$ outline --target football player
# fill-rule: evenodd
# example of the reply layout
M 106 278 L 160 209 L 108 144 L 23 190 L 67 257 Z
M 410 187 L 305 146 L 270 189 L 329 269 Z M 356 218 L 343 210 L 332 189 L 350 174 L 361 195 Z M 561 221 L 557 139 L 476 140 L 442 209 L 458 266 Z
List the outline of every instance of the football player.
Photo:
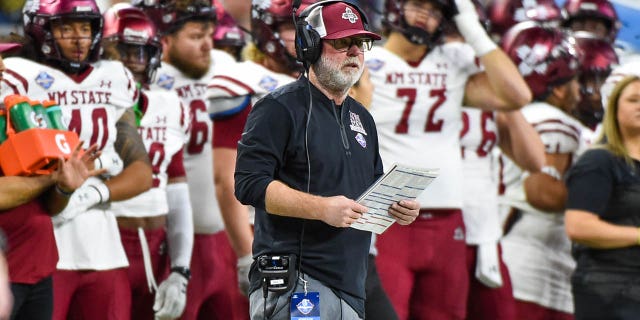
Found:
M 25 35 L 30 39 L 23 57 L 31 53 L 33 59 L 11 58 L 5 61 L 8 71 L 4 79 L 2 94 L 22 94 L 38 100 L 55 100 L 60 106 L 69 130 L 77 132 L 81 140 L 97 143 L 104 155 L 113 155 L 121 164 L 111 171 L 108 179 L 93 177 L 71 195 L 69 203 L 63 212 L 54 218 L 54 230 L 59 253 L 58 270 L 54 275 L 54 319 L 66 319 L 69 314 L 92 319 L 129 319 L 130 297 L 126 269 L 128 262 L 120 240 L 116 220 L 109 206 L 110 201 L 126 200 L 151 188 L 151 165 L 135 125 L 135 118 L 132 108 L 139 94 L 131 74 L 120 62 L 100 60 L 99 55 L 103 20 L 94 0 L 61 0 L 44 2 L 35 0 L 26 2 L 23 10 Z
M 465 227 L 465 238 L 467 245 L 467 263 L 469 278 L 469 292 L 467 302 L 467 319 L 515 319 L 515 305 L 509 273 L 501 257 L 499 242 L 502 232 L 498 203 L 498 167 L 497 156 L 500 150 L 521 167 L 530 172 L 538 172 L 544 163 L 544 147 L 537 133 L 525 119 L 520 111 L 498 112 L 463 106 L 461 138 L 460 142 L 462 150 L 464 183 L 464 194 L 462 211 Z M 464 41 L 453 24 L 448 28 L 447 41 Z M 488 21 L 483 7 L 478 1 L 474 1 L 481 22 Z
M 495 41 L 499 41 L 503 34 L 507 32 L 511 27 L 518 23 L 526 21 L 535 21 L 544 25 L 556 27 L 560 25 L 562 21 L 563 14 L 561 9 L 554 0 L 494 0 L 489 2 L 487 9 L 487 15 L 490 22 L 490 31 L 492 36 Z
M 604 110 L 600 93 L 601 86 L 610 74 L 613 68 L 619 64 L 617 55 L 612 45 L 607 41 L 589 32 L 580 31 L 573 33 L 580 58 L 580 73 L 579 80 L 581 88 L 581 98 L 574 112 L 575 117 L 584 125 L 591 130 L 596 130 L 603 118 Z
M 564 15 L 563 26 L 573 31 L 584 31 L 592 33 L 597 37 L 613 43 L 621 26 L 614 5 L 608 0 L 567 0 L 563 6 Z
M 465 234 L 461 211 L 463 176 L 459 137 L 463 104 L 498 110 L 514 110 L 529 102 L 531 93 L 514 65 L 489 37 L 481 25 L 474 5 L 468 0 L 410 0 L 387 0 L 385 4 L 388 39 L 384 47 L 374 47 L 365 59 L 375 88 L 370 111 L 376 121 L 380 144 L 380 152 L 386 168 L 397 162 L 417 167 L 440 168 L 440 175 L 418 199 L 422 206 L 420 217 L 410 226 L 393 225 L 378 238 L 377 266 L 385 289 L 389 295 L 400 319 L 464 319 L 466 314 L 466 298 L 468 291 Z M 442 44 L 443 21 L 453 21 L 467 43 L 454 42 Z
M 217 49 L 227 52 L 231 55 L 238 61 L 242 61 L 241 54 L 242 50 L 246 44 L 245 33 L 237 24 L 235 21 L 227 12 L 223 11 L 222 15 L 218 14 L 218 20 L 213 37 L 213 46 Z
M 53 310 L 53 298 L 52 275 L 56 269 L 58 255 L 50 216 L 59 213 L 68 203 L 70 194 L 81 185 L 89 175 L 97 175 L 103 173 L 96 170 L 89 171 L 87 167 L 93 167 L 94 159 L 100 155 L 96 144 L 82 153 L 80 142 L 67 160 L 58 162 L 56 171 L 50 174 L 41 174 L 30 176 L 6 176 L 0 173 L 0 319 L 51 319 Z M 5 70 L 2 55 L 18 49 L 20 45 L 16 43 L 0 43 L 0 81 Z M 7 111 L 6 106 L 0 103 L 0 110 Z M 63 147 L 65 142 L 61 140 Z
M 500 150 L 521 167 L 530 172 L 538 172 L 544 163 L 544 147 L 538 135 L 519 110 L 504 112 L 489 111 L 471 107 L 463 107 L 461 136 L 460 141 L 463 161 L 464 193 L 462 213 L 465 227 L 465 240 L 467 244 L 467 264 L 469 279 L 469 292 L 467 302 L 467 319 L 515 319 L 516 312 L 509 273 L 501 255 L 499 241 L 502 235 L 502 226 L 499 213 L 498 194 L 499 190 L 497 156 Z M 464 41 L 454 26 L 447 35 L 447 41 Z M 481 4 L 476 1 L 475 5 L 481 22 L 486 21 L 486 15 Z
M 163 60 L 151 89 L 162 89 L 176 92 L 190 115 L 190 137 L 183 150 L 184 162 L 189 189 L 195 235 L 191 263 L 191 270 L 184 268 L 172 270 L 188 278 L 192 276 L 187 288 L 187 303 L 182 319 L 193 319 L 203 315 L 214 315 L 220 319 L 242 319 L 241 310 L 245 315 L 248 303 L 238 290 L 236 274 L 237 259 L 229 242 L 221 215 L 214 184 L 212 150 L 213 124 L 209 116 L 209 100 L 206 93 L 209 82 L 214 73 L 220 66 L 234 64 L 235 60 L 228 54 L 219 50 L 212 50 L 212 39 L 216 14 L 215 8 L 210 0 L 192 0 L 182 1 L 160 0 L 158 1 L 137 1 L 133 4 L 143 9 L 156 25 L 160 33 L 163 47 Z
M 238 257 L 238 280 L 242 291 L 246 296 L 249 284 L 248 273 L 253 259 L 251 255 L 252 235 L 247 208 L 238 201 L 234 194 L 234 178 L 237 143 L 240 139 L 246 119 L 253 104 L 265 95 L 280 86 L 294 81 L 300 72 L 302 65 L 296 61 L 294 43 L 295 33 L 292 17 L 292 0 L 270 0 L 261 5 L 255 4 L 252 8 L 251 30 L 253 42 L 249 43 L 244 51 L 245 61 L 241 63 L 222 66 L 216 73 L 208 87 L 208 96 L 213 100 L 211 114 L 215 122 L 213 143 L 214 165 L 214 173 L 220 206 L 230 239 Z M 310 1 L 306 1 L 302 6 L 307 6 Z
M 556 28 L 548 28 L 529 21 L 518 24 L 508 31 L 502 39 L 502 47 L 518 67 L 534 95 L 534 102 L 524 107 L 522 112 L 527 121 L 533 125 L 545 145 L 545 163 L 540 172 L 526 172 L 504 156 L 500 159 L 504 166 L 501 181 L 505 184 L 506 190 L 500 201 L 506 207 L 510 208 L 509 225 L 502 242 L 503 256 L 510 273 L 516 304 L 517 318 L 538 319 L 573 319 L 573 302 L 569 280 L 575 264 L 571 256 L 571 244 L 565 233 L 562 213 L 566 196 L 566 190 L 562 178 L 577 157 L 583 145 L 581 138 L 583 126 L 571 116 L 579 99 L 578 66 L 578 56 L 571 37 Z
M 188 279 L 178 272 L 173 272 L 166 276 L 170 269 L 183 269 L 189 266 L 193 241 L 193 227 L 191 207 L 183 162 L 182 149 L 187 138 L 188 118 L 176 93 L 172 91 L 147 89 L 160 63 L 161 48 L 155 27 L 143 11 L 128 4 L 117 4 L 104 13 L 104 25 L 103 44 L 105 57 L 122 61 L 131 72 L 142 91 L 134 108 L 138 128 L 151 162 L 153 173 L 153 184 L 151 190 L 125 201 L 111 203 L 117 218 L 122 241 L 130 264 L 128 272 L 132 296 L 131 319 L 154 319 L 154 309 L 156 310 L 155 317 L 175 319 L 181 315 L 186 303 L 186 287 Z M 163 281 L 158 288 L 156 281 Z M 154 302 L 153 290 L 157 291 Z

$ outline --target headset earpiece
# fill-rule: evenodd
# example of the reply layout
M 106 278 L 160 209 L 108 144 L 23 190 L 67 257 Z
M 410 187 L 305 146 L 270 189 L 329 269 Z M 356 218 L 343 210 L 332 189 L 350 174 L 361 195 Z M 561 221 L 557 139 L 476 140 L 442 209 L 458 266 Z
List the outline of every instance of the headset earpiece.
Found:
M 310 65 L 314 63 L 319 59 L 321 52 L 321 47 L 322 41 L 320 36 L 317 31 L 302 18 L 297 21 L 296 30 L 296 38 L 295 43 L 297 59 L 304 64 L 305 68 L 309 68 Z

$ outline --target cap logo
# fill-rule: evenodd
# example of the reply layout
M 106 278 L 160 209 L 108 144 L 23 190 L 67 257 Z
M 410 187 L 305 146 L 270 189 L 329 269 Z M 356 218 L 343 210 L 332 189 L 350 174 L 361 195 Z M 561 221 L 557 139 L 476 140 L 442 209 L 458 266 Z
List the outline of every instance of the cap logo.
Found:
M 358 19 L 358 16 L 348 7 L 346 7 L 345 11 L 342 15 L 342 19 L 349 20 L 349 22 L 353 24 L 354 22 L 355 24 Z

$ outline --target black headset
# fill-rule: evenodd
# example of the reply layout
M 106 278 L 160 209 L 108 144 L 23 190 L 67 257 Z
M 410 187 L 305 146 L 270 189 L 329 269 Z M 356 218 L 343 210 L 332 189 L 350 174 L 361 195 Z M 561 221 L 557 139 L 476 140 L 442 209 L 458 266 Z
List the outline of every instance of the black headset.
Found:
M 296 18 L 296 12 L 300 2 L 293 6 L 293 16 L 295 27 L 295 42 L 296 56 L 297 60 L 303 63 L 304 66 L 307 71 L 311 64 L 315 63 L 320 57 L 322 50 L 322 40 L 320 34 L 305 20 L 313 10 L 315 7 L 324 6 L 335 3 L 344 3 L 354 8 L 359 12 L 363 25 L 365 31 L 370 31 L 368 21 L 365 13 L 355 4 L 347 1 L 335 0 L 325 0 L 313 4 L 308 7 Z

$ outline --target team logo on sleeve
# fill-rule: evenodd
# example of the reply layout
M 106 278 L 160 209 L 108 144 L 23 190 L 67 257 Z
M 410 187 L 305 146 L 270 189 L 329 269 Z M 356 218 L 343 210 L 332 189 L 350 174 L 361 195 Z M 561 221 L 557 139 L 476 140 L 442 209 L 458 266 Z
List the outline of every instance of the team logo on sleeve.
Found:
M 170 76 L 166 74 L 160 74 L 158 78 L 157 84 L 161 87 L 167 90 L 173 89 L 172 88 L 173 86 L 175 81 L 174 77 Z
M 54 78 L 46 72 L 42 71 L 37 76 L 35 80 L 37 84 L 44 88 L 45 89 L 49 89 L 52 85 L 54 81 Z
M 277 80 L 269 76 L 266 76 L 262 78 L 259 83 L 259 86 L 269 92 L 270 92 L 277 88 L 278 84 Z
M 381 69 L 384 66 L 385 62 L 379 59 L 370 59 L 372 60 L 367 60 L 365 63 L 368 68 L 373 71 L 377 71 Z

